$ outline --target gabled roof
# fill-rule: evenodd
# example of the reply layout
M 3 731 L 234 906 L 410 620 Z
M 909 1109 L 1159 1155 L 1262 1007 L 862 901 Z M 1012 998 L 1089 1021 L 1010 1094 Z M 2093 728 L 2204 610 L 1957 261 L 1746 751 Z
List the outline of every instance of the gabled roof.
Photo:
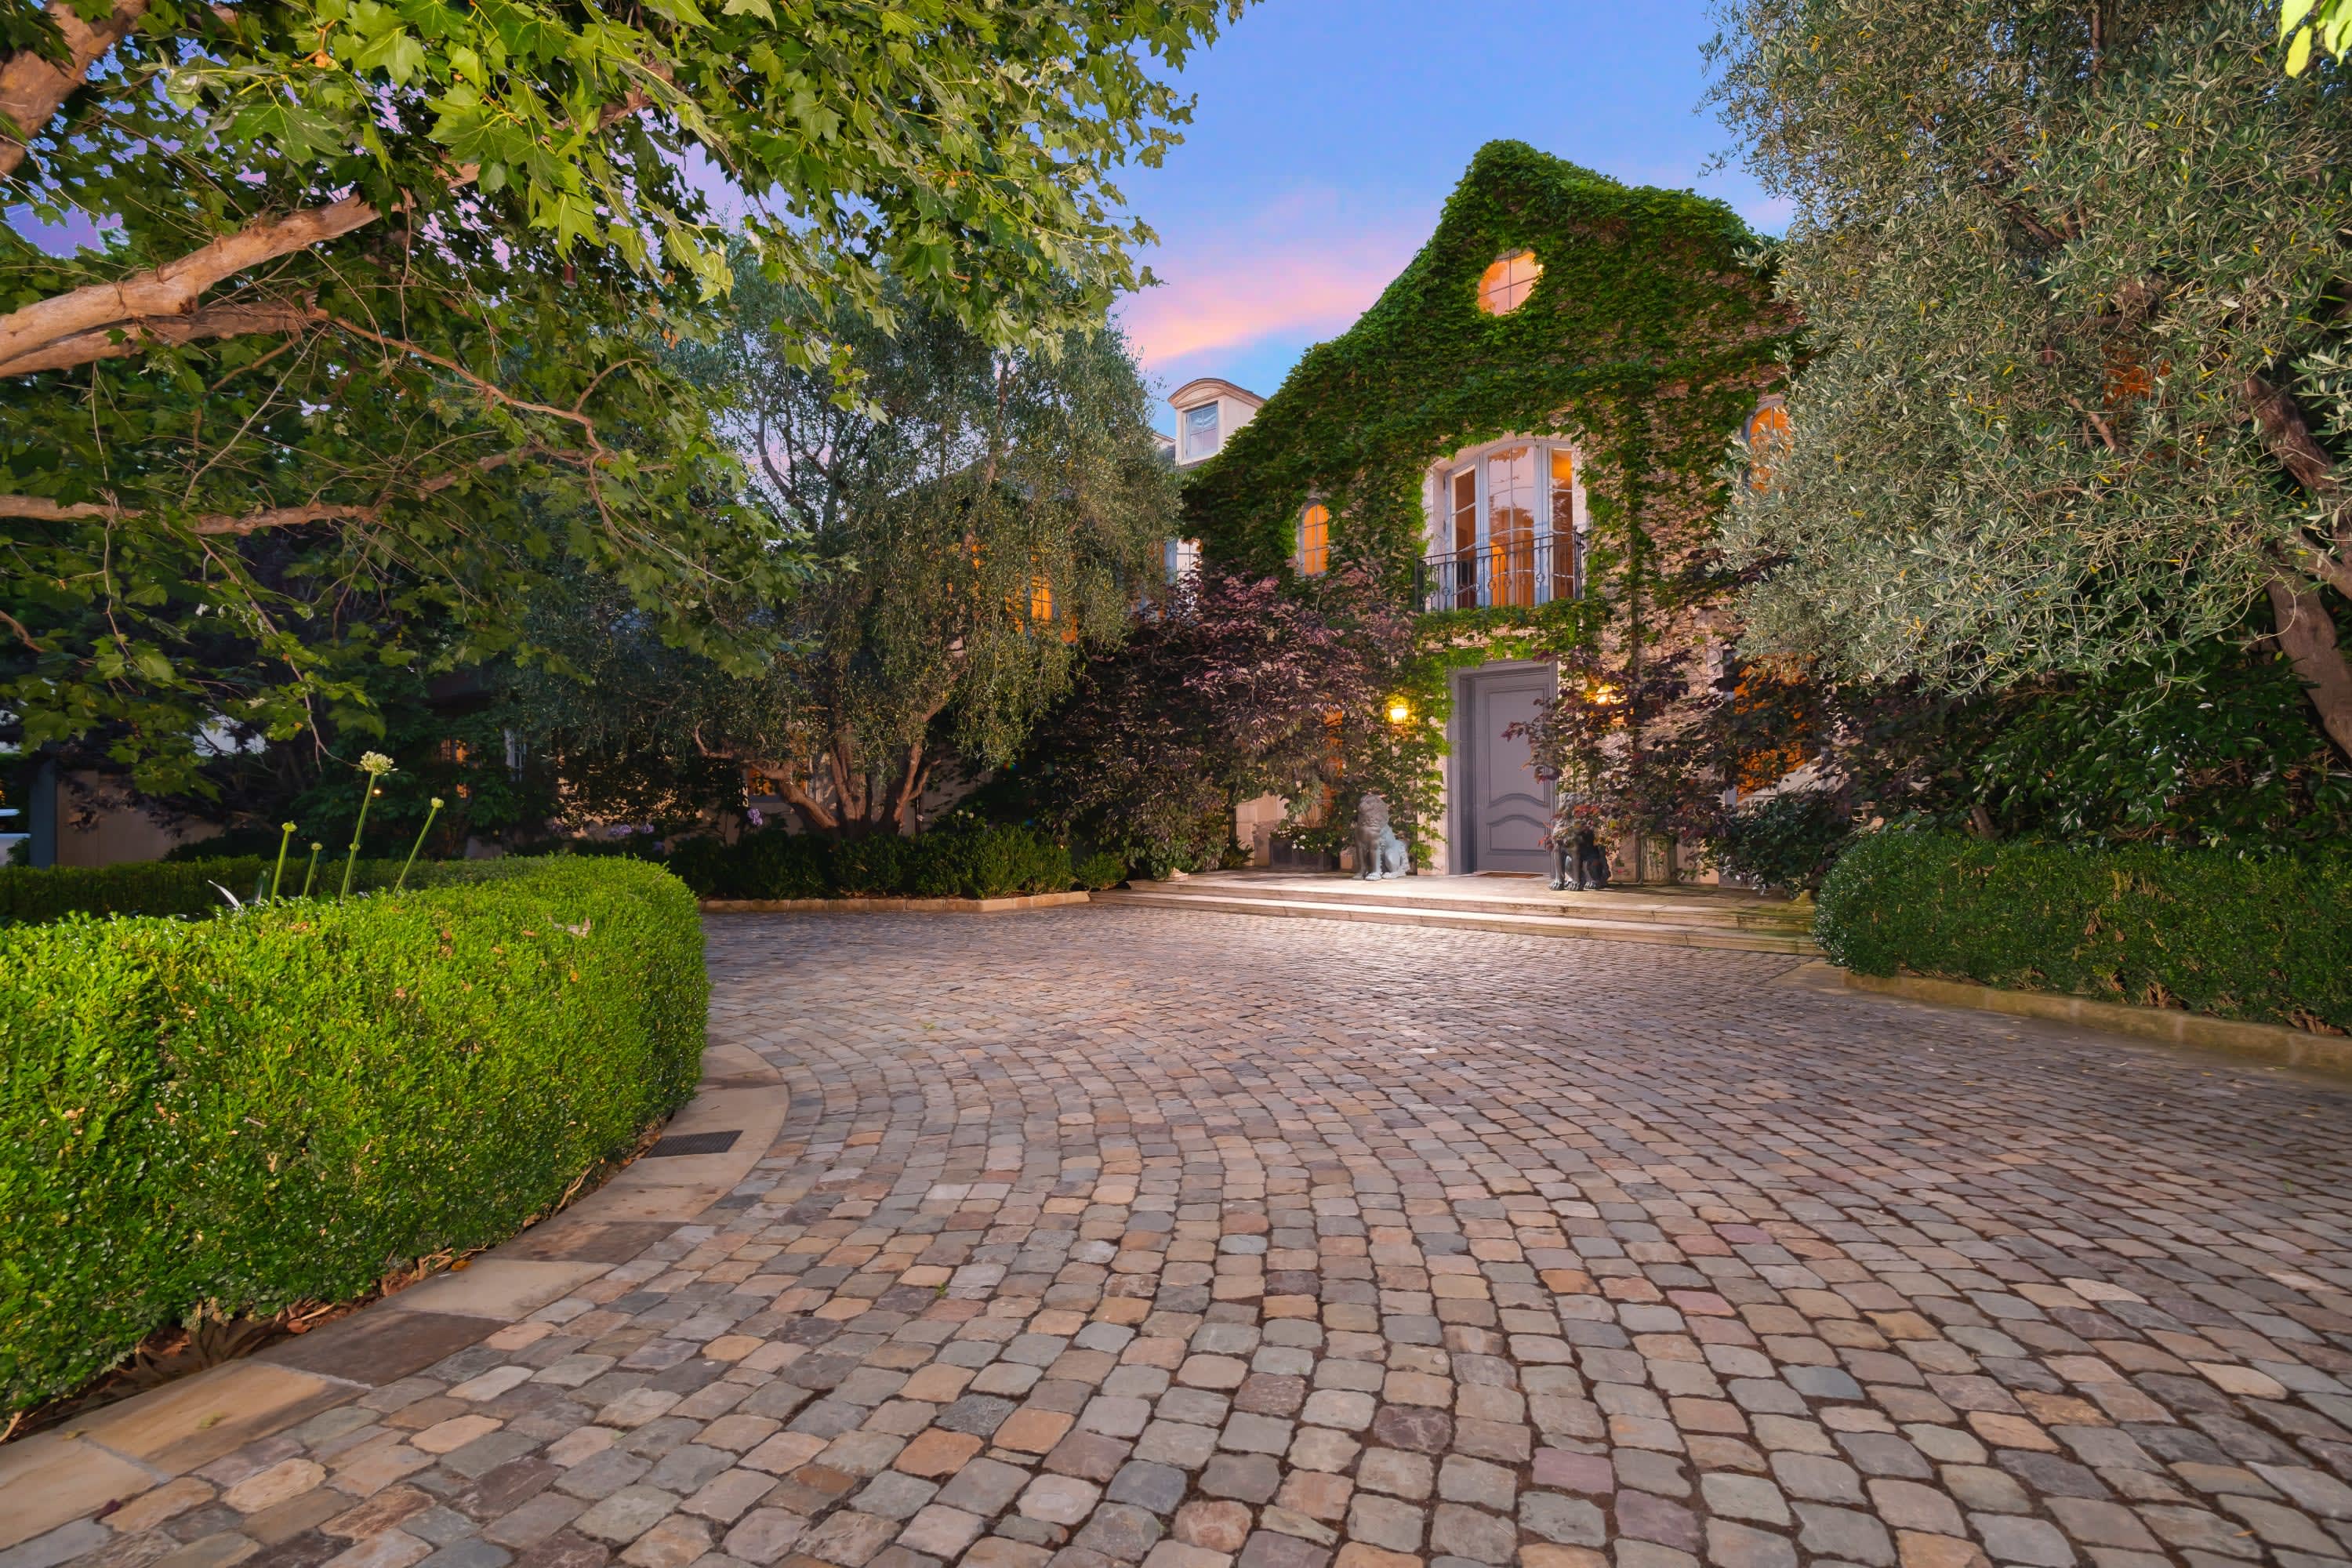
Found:
M 1287 555 L 1290 523 L 1308 495 L 1332 503 L 1336 549 L 1343 532 L 1356 535 L 1351 556 L 1403 560 L 1419 540 L 1419 480 L 1431 458 L 1509 434 L 1574 433 L 1607 446 L 1641 428 L 1656 447 L 1638 462 L 1710 475 L 1789 340 L 1790 318 L 1770 298 L 1769 278 L 1746 258 L 1763 243 L 1727 205 L 1686 192 L 1632 186 L 1507 140 L 1480 149 L 1422 249 L 1347 332 L 1310 350 L 1248 424 L 1192 473 L 1184 491 L 1188 523 L 1214 554 L 1271 567 Z M 1544 271 L 1526 302 L 1507 315 L 1485 315 L 1476 306 L 1478 277 L 1500 255 L 1531 248 Z
M 1254 409 L 1262 407 L 1268 399 L 1228 381 L 1214 377 L 1200 377 L 1187 383 L 1170 395 L 1169 403 L 1180 411 L 1221 397 L 1228 397 L 1246 403 Z

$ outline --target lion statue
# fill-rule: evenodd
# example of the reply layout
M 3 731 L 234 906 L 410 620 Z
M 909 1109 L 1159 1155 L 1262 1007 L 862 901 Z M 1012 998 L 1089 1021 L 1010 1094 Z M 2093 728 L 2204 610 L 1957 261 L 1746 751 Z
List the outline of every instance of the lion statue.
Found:
M 1388 802 L 1378 793 L 1367 793 L 1359 799 L 1354 834 L 1356 873 L 1358 879 L 1382 879 L 1408 875 L 1409 857 L 1407 847 L 1391 828 Z

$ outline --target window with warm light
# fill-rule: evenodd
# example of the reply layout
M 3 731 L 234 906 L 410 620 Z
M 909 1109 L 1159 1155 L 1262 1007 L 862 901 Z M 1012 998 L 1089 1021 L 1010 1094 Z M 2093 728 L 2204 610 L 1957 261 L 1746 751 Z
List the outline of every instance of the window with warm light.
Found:
M 1054 598 L 1048 580 L 1042 576 L 1033 576 L 1030 597 L 1030 615 L 1033 622 L 1041 625 L 1050 623 L 1054 616 Z
M 1544 268 L 1530 249 L 1520 249 L 1498 258 L 1485 269 L 1478 285 L 1477 306 L 1484 312 L 1494 315 L 1506 314 L 1517 310 L 1530 295 Z
M 1321 502 L 1308 505 L 1302 512 L 1299 524 L 1298 566 L 1303 575 L 1318 575 L 1328 571 L 1329 563 L 1329 510 Z
M 1433 555 L 1424 563 L 1424 609 L 1532 607 L 1580 593 L 1584 542 L 1575 450 L 1563 441 L 1516 440 L 1474 450 L 1451 469 L 1435 476 Z
M 1742 436 L 1748 453 L 1748 485 L 1751 490 L 1760 492 L 1769 489 L 1773 466 L 1779 455 L 1788 449 L 1792 437 L 1791 422 L 1783 399 L 1776 394 L 1763 398 L 1747 423 Z

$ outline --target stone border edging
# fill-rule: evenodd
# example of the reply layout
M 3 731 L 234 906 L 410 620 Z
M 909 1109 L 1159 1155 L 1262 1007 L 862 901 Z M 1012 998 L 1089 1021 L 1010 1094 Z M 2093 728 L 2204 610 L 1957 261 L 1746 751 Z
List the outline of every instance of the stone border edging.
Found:
M 778 900 L 700 900 L 699 907 L 703 913 L 812 913 L 842 912 L 1002 913 L 1066 906 L 1087 902 L 1091 895 L 1080 889 L 1066 892 L 987 899 L 886 897 Z
M 1916 1001 L 2095 1027 L 2145 1039 L 2223 1051 L 2299 1068 L 2352 1076 L 2352 1037 L 2323 1036 L 2286 1026 L 2223 1019 L 2189 1013 L 2103 1002 L 2069 994 L 2011 991 L 1972 984 L 1911 976 L 1880 977 L 1841 970 L 1846 988 Z
M 67 1425 L 0 1447 L 0 1561 L 14 1563 L 20 1544 L 83 1516 L 137 1497 L 250 1444 L 365 1396 L 374 1388 L 509 1331 L 539 1310 L 702 1218 L 768 1155 L 789 1114 L 791 1094 L 776 1068 L 745 1045 L 715 1041 L 706 1047 L 696 1092 L 665 1124 L 669 1131 L 740 1130 L 744 1135 L 726 1153 L 634 1161 L 592 1193 L 481 1253 L 310 1332 L 79 1415 Z

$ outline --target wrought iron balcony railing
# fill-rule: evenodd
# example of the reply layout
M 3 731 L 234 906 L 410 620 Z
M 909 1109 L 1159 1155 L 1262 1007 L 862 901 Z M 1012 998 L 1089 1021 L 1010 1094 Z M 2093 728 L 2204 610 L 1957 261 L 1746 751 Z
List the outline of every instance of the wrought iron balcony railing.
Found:
M 1503 607 L 1532 607 L 1575 595 L 1578 562 L 1572 535 L 1544 532 L 1505 537 L 1486 543 L 1425 557 L 1417 569 L 1418 595 L 1422 611 Z

